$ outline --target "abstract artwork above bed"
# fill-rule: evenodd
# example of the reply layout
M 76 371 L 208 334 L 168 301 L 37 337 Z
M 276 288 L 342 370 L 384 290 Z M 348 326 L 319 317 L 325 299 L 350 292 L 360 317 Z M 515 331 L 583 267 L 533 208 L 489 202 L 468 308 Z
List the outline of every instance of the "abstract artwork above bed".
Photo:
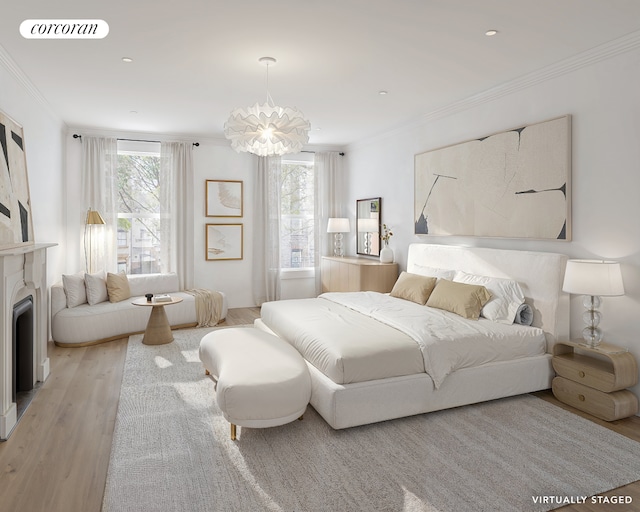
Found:
M 415 234 L 571 240 L 571 117 L 567 115 L 562 117 L 415 155 L 414 208 Z
M 0 248 L 10 248 L 34 243 L 30 198 L 22 127 L 5 114 L 0 111 L 0 148 L 2 152 L 0 156 Z

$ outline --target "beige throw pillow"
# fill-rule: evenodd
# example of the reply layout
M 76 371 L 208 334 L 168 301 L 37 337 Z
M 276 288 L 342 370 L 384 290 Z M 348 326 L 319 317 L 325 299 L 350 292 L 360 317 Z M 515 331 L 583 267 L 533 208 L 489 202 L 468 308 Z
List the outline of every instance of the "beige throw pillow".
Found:
M 428 277 L 410 273 L 403 271 L 396 282 L 390 294 L 391 296 L 414 302 L 421 305 L 425 305 L 437 282 L 437 277 Z
M 122 301 L 131 297 L 131 293 L 127 276 L 123 271 L 117 274 L 107 273 L 107 286 L 109 301 L 113 303 Z
M 427 306 L 445 310 L 459 315 L 468 319 L 478 320 L 482 308 L 490 299 L 491 295 L 484 286 L 460 283 L 441 279 L 435 287 L 426 304 Z

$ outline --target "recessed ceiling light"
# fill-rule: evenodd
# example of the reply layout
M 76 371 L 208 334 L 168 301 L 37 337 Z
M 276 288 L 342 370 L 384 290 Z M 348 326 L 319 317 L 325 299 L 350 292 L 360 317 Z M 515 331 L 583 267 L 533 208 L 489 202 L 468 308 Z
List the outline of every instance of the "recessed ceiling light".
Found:
M 387 95 L 388 93 L 389 92 L 385 90 L 381 90 L 377 93 L 380 95 Z
M 133 59 L 128 57 L 123 57 L 122 60 L 124 62 L 129 63 L 133 62 Z
M 493 36 L 497 34 L 498 32 L 497 30 L 493 29 L 486 31 L 485 34 L 487 36 Z

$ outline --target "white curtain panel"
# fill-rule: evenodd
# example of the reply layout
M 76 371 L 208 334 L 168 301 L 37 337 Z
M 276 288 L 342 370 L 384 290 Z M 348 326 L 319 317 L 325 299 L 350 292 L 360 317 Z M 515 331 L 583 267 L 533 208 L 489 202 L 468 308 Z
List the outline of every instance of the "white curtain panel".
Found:
M 254 302 L 259 306 L 266 302 L 280 299 L 281 295 L 280 242 L 281 157 L 259 157 L 254 192 L 253 282 Z
M 327 232 L 328 218 L 345 218 L 344 212 L 346 208 L 345 203 L 345 179 L 342 170 L 342 156 L 337 152 L 320 152 L 314 154 L 315 188 L 315 259 L 315 282 L 316 294 L 321 294 L 321 273 L 320 269 L 321 257 L 333 254 L 333 236 Z M 344 234 L 345 238 L 350 235 Z
M 176 142 L 161 142 L 160 188 L 162 267 L 162 272 L 177 272 L 179 279 L 180 289 L 191 289 L 194 285 L 194 215 L 193 211 L 194 191 L 194 176 L 192 154 L 193 147 L 191 143 Z
M 117 139 L 111 138 L 82 136 L 82 184 L 84 212 L 80 220 L 83 233 L 82 254 L 81 261 L 86 261 L 86 270 L 116 272 L 117 268 L 117 208 L 116 204 L 117 184 Z M 106 223 L 104 226 L 85 226 L 87 212 L 89 208 L 98 211 Z M 87 244 L 89 235 L 91 239 L 91 252 Z

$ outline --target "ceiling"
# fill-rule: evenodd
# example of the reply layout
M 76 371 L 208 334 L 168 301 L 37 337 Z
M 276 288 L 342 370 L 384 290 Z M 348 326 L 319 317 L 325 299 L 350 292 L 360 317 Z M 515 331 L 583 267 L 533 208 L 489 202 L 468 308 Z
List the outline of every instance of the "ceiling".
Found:
M 259 57 L 272 56 L 279 62 L 269 69 L 269 90 L 276 104 L 299 107 L 312 124 L 310 144 L 343 146 L 413 121 L 420 116 L 628 34 L 640 30 L 640 1 L 636 0 L 288 0 L 183 0 L 179 2 L 164 0 L 21 0 L 2 10 L 0 21 L 0 45 L 69 127 L 220 138 L 231 109 L 266 100 L 266 68 L 258 63 Z M 109 25 L 109 36 L 100 40 L 39 40 L 22 38 L 18 29 L 24 19 L 104 19 Z M 499 31 L 493 38 L 484 34 L 491 28 Z M 134 62 L 124 63 L 121 58 L 130 57 Z

